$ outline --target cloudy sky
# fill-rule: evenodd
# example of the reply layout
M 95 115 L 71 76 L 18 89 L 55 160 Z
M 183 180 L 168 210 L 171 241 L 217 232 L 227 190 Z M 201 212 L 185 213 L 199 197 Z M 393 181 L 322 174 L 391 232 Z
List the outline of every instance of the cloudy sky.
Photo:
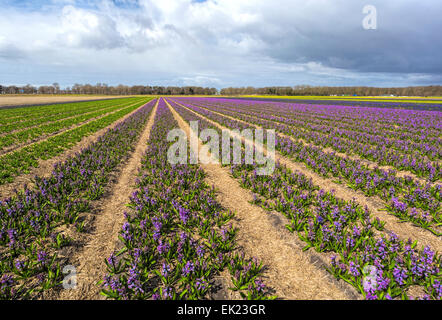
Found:
M 442 84 L 442 43 L 440 33 L 442 29 L 442 0 L 195 0 L 54 0 L 42 1 L 0 0 L 0 84 L 39 85 L 57 82 L 64 86 L 80 83 L 136 84 L 153 85 L 195 85 L 221 88 L 230 86 L 315 85 L 354 85 L 397 86 Z M 369 4 L 376 8 L 376 29 L 365 29 L 362 21 L 368 19 L 362 8 Z

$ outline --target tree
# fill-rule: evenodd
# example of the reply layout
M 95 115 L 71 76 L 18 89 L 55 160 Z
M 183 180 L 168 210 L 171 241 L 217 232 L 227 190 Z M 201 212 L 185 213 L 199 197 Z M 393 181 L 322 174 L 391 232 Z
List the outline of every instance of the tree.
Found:
M 54 89 L 53 92 L 54 94 L 58 94 L 60 90 L 60 86 L 59 83 L 55 82 L 52 84 L 52 85 Z

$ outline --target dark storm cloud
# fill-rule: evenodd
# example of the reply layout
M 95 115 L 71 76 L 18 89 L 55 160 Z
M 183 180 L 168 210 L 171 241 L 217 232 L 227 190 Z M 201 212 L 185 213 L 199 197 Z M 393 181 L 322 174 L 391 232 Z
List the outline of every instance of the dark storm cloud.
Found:
M 291 63 L 295 62 L 302 63 L 310 61 L 319 62 L 325 66 L 363 72 L 418 73 L 442 73 L 442 61 L 441 57 L 442 47 L 441 35 L 442 23 L 440 16 L 442 5 L 442 1 L 379 1 L 374 4 L 377 10 L 377 30 L 365 30 L 362 25 L 362 21 L 365 16 L 362 12 L 362 8 L 366 5 L 367 1 L 337 2 L 331 1 L 322 8 L 318 7 L 316 14 L 299 17 L 289 20 L 277 21 L 276 16 L 264 14 L 265 21 L 247 30 L 257 38 L 261 39 L 267 46 L 264 50 L 265 54 L 284 62 Z M 274 33 L 269 33 L 264 30 L 267 26 L 279 26 Z

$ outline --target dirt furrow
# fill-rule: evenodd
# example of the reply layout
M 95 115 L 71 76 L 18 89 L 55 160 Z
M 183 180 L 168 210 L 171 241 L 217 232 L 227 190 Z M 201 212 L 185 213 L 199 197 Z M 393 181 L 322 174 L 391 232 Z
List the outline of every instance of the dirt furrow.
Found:
M 377 197 L 368 197 L 364 195 L 362 191 L 356 191 L 344 185 L 336 183 L 313 172 L 302 163 L 296 162 L 275 152 L 275 161 L 278 161 L 293 171 L 297 171 L 302 173 L 307 177 L 316 185 L 327 192 L 333 192 L 337 197 L 347 201 L 355 200 L 362 206 L 367 206 L 374 218 L 378 217 L 382 221 L 386 222 L 385 227 L 385 232 L 393 232 L 398 235 L 401 239 L 406 240 L 410 238 L 418 240 L 420 246 L 429 246 L 435 251 L 442 252 L 442 240 L 429 231 L 417 226 L 415 226 L 408 222 L 400 222 L 398 218 L 382 210 L 385 206 L 385 202 Z M 178 103 L 178 104 L 221 129 L 229 130 L 218 123 L 207 118 L 196 112 Z M 252 143 L 249 140 L 245 143 Z
M 118 173 L 118 180 L 111 188 L 109 196 L 104 199 L 100 200 L 101 205 L 97 209 L 98 213 L 95 218 L 93 232 L 87 235 L 86 245 L 69 260 L 76 262 L 77 280 L 77 288 L 68 290 L 62 290 L 58 299 L 69 300 L 95 300 L 103 298 L 99 293 L 101 289 L 97 283 L 104 278 L 106 271 L 106 267 L 104 261 L 115 250 L 118 240 L 118 236 L 124 222 L 124 213 L 127 209 L 126 204 L 130 202 L 129 197 L 133 190 L 135 182 L 141 163 L 142 158 L 145 152 L 157 109 L 159 100 L 158 99 L 151 113 L 148 122 L 137 143 L 135 150 L 127 161 L 122 166 Z
M 113 128 L 139 110 L 139 108 L 136 109 L 105 128 L 101 129 L 93 134 L 85 137 L 79 142 L 76 145 L 57 156 L 47 160 L 40 160 L 38 166 L 38 167 L 31 169 L 30 173 L 21 175 L 16 177 L 13 182 L 0 185 L 0 199 L 4 199 L 12 196 L 15 194 L 15 190 L 19 190 L 25 185 L 32 186 L 34 176 L 45 177 L 49 176 L 52 172 L 54 166 L 57 162 L 61 162 L 81 151 L 84 148 L 93 143 L 108 130 Z
M 227 168 L 223 168 L 217 164 L 200 164 L 207 174 L 207 182 L 216 188 L 218 201 L 226 208 L 236 213 L 234 225 L 240 229 L 238 243 L 248 255 L 258 258 L 265 266 L 265 281 L 268 286 L 274 289 L 277 296 L 284 299 L 356 299 L 361 297 L 352 287 L 345 283 L 337 281 L 322 268 L 323 262 L 311 249 L 308 253 L 301 251 L 304 245 L 299 241 L 283 227 L 283 221 L 275 214 L 270 214 L 261 208 L 250 203 L 253 197 L 249 191 L 242 188 L 236 180 L 231 177 Z M 188 135 L 190 131 L 190 127 L 173 108 L 168 105 L 180 126 Z

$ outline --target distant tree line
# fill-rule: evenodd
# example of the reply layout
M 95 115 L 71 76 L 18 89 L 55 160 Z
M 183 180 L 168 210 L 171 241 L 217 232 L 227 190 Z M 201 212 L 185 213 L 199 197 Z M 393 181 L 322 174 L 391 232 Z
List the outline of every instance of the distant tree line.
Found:
M 218 93 L 217 88 L 206 88 L 194 86 L 177 87 L 173 86 L 163 87 L 165 86 L 144 86 L 140 85 L 130 86 L 122 85 L 114 86 L 110 86 L 106 84 L 99 83 L 95 85 L 87 84 L 75 84 L 71 87 L 61 88 L 58 83 L 54 83 L 51 85 L 36 87 L 29 84 L 25 86 L 4 86 L 0 85 L 0 94 L 85 94 L 108 95 L 189 95 L 213 95 Z
M 221 95 L 258 95 L 305 96 L 313 95 L 317 96 L 346 95 L 369 96 L 380 96 L 384 95 L 405 96 L 442 96 L 442 86 L 419 86 L 409 87 L 389 88 L 367 87 L 339 87 L 317 86 L 299 85 L 292 87 L 269 87 L 257 88 L 251 87 L 231 88 L 225 88 L 220 91 Z
M 87 84 L 75 84 L 71 87 L 61 88 L 58 83 L 53 83 L 52 85 L 48 85 L 36 87 L 29 84 L 25 86 L 4 86 L 0 85 L 0 94 L 85 94 L 108 95 L 214 95 L 218 94 L 218 90 L 214 88 L 191 86 L 180 87 L 172 86 L 145 86 L 141 85 L 129 86 L 124 85 L 112 86 L 103 83 L 99 83 L 95 85 Z M 438 85 L 434 86 L 422 86 L 391 88 L 367 87 L 339 87 L 319 86 L 300 85 L 291 87 L 270 87 L 256 88 L 254 87 L 224 88 L 219 92 L 223 95 L 267 95 L 306 96 L 310 95 L 321 96 L 345 95 L 372 96 L 392 95 L 397 96 L 442 96 L 442 86 Z

